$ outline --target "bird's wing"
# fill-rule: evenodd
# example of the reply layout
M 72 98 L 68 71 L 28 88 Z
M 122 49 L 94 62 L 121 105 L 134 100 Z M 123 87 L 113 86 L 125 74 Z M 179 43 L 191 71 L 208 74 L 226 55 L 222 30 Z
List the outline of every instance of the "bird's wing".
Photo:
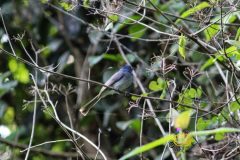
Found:
M 118 72 L 120 71 L 117 72 L 110 77 L 110 79 L 106 82 L 105 83 L 106 86 L 111 86 L 115 83 L 119 81 L 120 79 L 124 77 L 124 73 L 122 72 Z M 106 88 L 107 87 L 103 86 L 100 91 L 98 95 L 100 96 L 101 94 Z
M 118 72 L 120 71 L 117 72 L 111 76 L 107 82 L 105 82 L 106 87 L 107 86 L 111 86 L 118 81 L 124 76 L 124 73 L 122 72 Z

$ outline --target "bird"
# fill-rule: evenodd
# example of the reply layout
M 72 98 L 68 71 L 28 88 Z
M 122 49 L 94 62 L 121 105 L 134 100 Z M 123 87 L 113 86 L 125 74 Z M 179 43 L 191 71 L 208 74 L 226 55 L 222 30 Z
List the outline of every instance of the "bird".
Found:
M 117 90 L 122 92 L 129 88 L 132 85 L 133 81 L 132 67 L 129 65 L 127 64 L 123 66 L 107 80 L 104 84 L 105 86 L 102 87 L 98 94 L 91 100 L 82 107 L 79 110 L 82 115 L 87 115 L 87 114 L 94 105 L 101 99 L 109 95 L 111 95 L 116 93 L 118 92 L 114 91 Z M 106 86 L 111 87 L 115 89 L 115 90 L 108 90 L 108 88 Z

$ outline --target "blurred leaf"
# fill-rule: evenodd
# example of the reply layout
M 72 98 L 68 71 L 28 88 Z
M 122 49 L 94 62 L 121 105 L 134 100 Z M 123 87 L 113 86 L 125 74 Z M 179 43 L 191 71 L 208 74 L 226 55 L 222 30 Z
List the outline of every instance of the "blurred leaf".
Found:
M 209 41 L 220 31 L 221 27 L 221 26 L 217 24 L 213 24 L 211 25 L 204 30 L 204 34 L 206 38 L 206 41 Z M 225 23 L 231 23 L 235 21 L 237 16 L 236 17 L 236 13 L 231 13 L 227 16 L 223 17 L 222 22 Z M 211 20 L 211 22 L 220 21 L 221 17 L 219 16 L 217 16 Z M 225 30 L 226 30 L 227 27 L 222 28 Z
M 46 3 L 50 0 L 40 0 L 41 3 Z
M 192 15 L 197 12 L 205 8 L 211 7 L 211 5 L 210 4 L 206 2 L 203 2 L 194 7 L 189 9 L 186 11 L 182 13 L 180 17 L 183 18 L 190 17 L 188 16 Z M 175 22 L 177 23 L 181 21 L 181 19 L 179 19 Z
M 220 25 L 214 24 L 213 24 L 210 26 L 205 30 L 204 31 L 204 32 L 206 39 L 207 42 L 211 40 L 219 31 L 220 29 Z
M 177 118 L 175 119 L 174 126 L 176 128 L 186 129 L 188 126 L 189 125 L 192 112 L 192 110 L 187 110 L 189 111 L 185 111 L 179 114 Z
M 194 98 L 197 97 L 197 93 L 195 89 L 194 88 L 190 88 L 188 91 L 188 96 L 189 94 L 190 98 Z
M 92 56 L 88 57 L 88 61 L 91 68 L 92 67 L 98 63 L 103 59 L 103 55 L 99 55 L 101 56 Z
M 179 38 L 179 46 L 178 50 L 181 56 L 185 59 L 186 55 L 186 49 L 185 51 L 186 44 L 187 40 L 186 42 L 186 37 L 182 34 Z
M 103 56 L 104 59 L 109 60 L 115 61 L 118 62 L 122 60 L 123 60 L 121 55 L 119 54 L 111 54 L 105 53 Z
M 112 21 L 114 22 L 118 21 L 119 17 L 119 16 L 114 14 L 110 14 L 109 16 L 108 14 L 108 18 Z
M 15 137 L 18 137 L 24 134 L 25 132 L 26 134 L 26 129 L 23 125 L 22 127 L 15 127 L 15 130 L 10 132 L 12 133 L 5 139 L 12 141 L 15 139 L 17 138 Z
M 126 18 L 123 22 L 119 25 L 118 30 L 120 30 L 126 26 L 128 26 L 129 22 L 130 24 L 135 22 L 133 20 L 138 20 L 141 19 L 141 16 L 137 15 L 133 15 L 129 17 L 129 19 Z M 134 19 L 132 20 L 130 19 Z
M 63 150 L 64 151 L 65 146 L 64 143 L 54 143 L 51 150 L 55 152 L 59 152 L 60 154 Z
M 61 7 L 65 10 L 69 11 L 74 7 L 73 4 L 72 4 L 69 2 L 60 1 L 59 3 Z
M 129 35 L 133 38 L 131 38 L 132 41 L 136 41 L 137 39 L 142 37 L 145 33 L 145 30 L 146 32 L 145 26 L 138 24 L 133 24 L 135 25 L 131 25 L 128 30 Z
M 131 99 L 134 101 L 135 101 L 140 98 L 142 97 L 132 96 L 131 95 Z M 148 95 L 148 93 L 142 93 L 141 96 L 147 97 Z
M 7 105 L 4 101 L 0 100 L 0 118 L 2 118 L 2 117 L 7 106 Z M 0 96 L 1 98 L 1 93 Z
M 1 75 L 0 76 L 0 97 L 1 97 L 12 89 L 17 85 L 17 81 L 11 81 L 7 78 L 6 77 L 10 75 L 10 72 L 7 72 Z
M 224 134 L 225 135 L 224 133 L 216 133 L 214 139 L 215 137 L 215 140 L 219 141 L 224 139 L 225 138 Z
M 90 0 L 83 0 L 83 6 L 87 8 L 90 7 Z
M 206 129 L 207 128 L 209 124 L 208 121 L 202 119 L 204 118 L 200 117 L 197 121 L 197 130 L 201 130 L 199 131 Z
M 167 135 L 163 137 L 151 142 L 140 147 L 137 147 L 125 155 L 120 158 L 120 160 L 123 160 L 128 159 L 133 156 L 145 152 L 154 148 L 161 145 L 164 145 L 170 141 L 173 141 L 175 139 L 175 135 L 171 134 L 170 134 L 168 135 Z
M 239 110 L 240 108 L 240 104 L 236 101 L 230 103 L 230 108 L 232 112 L 235 112 Z
M 2 119 L 5 124 L 12 124 L 14 122 L 15 112 L 13 108 L 14 107 L 7 107 L 7 108 Z
M 137 133 L 139 133 L 141 128 L 141 123 L 140 119 L 134 119 L 130 125 L 131 130 L 132 129 Z
M 8 63 L 8 65 L 10 70 L 13 74 L 15 79 L 22 83 L 27 84 L 30 80 L 29 76 L 29 72 L 28 70 L 23 63 L 19 62 L 18 62 L 14 59 L 10 59 Z
M 140 124 L 141 126 L 140 122 L 141 123 L 139 119 L 132 119 L 134 120 L 125 121 L 121 121 L 116 123 L 116 125 L 119 129 L 123 131 L 127 129 L 127 128 L 131 128 L 134 129 L 138 134 L 140 130 Z
M 166 84 L 165 80 L 164 80 L 160 78 L 158 78 L 157 81 L 151 81 L 149 85 L 149 89 L 153 91 L 160 91 L 166 88 Z
M 176 146 L 186 147 L 190 147 L 194 142 L 195 141 L 193 137 L 192 136 L 182 132 L 178 133 L 175 141 L 174 142 Z
M 239 27 L 236 34 L 235 39 L 236 41 L 240 41 L 240 27 Z
M 127 129 L 132 122 L 132 120 L 128 121 L 120 121 L 116 123 L 117 128 L 118 128 L 123 131 Z

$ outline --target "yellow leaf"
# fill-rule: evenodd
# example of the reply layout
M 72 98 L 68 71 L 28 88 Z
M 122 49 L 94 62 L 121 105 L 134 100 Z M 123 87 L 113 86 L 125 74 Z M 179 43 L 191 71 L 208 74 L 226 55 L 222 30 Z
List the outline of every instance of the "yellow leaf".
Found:
M 179 114 L 177 118 L 175 119 L 174 126 L 176 128 L 186 129 L 188 126 L 190 122 L 190 118 L 192 111 L 190 110 L 183 112 Z

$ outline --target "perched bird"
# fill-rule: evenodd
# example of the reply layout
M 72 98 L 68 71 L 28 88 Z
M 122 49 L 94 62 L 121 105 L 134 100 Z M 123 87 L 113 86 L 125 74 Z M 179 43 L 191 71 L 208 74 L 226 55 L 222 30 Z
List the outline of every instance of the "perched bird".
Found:
M 106 86 L 112 87 L 117 90 L 121 91 L 125 91 L 126 89 L 130 87 L 133 82 L 133 80 L 132 67 L 129 65 L 124 65 L 120 70 L 111 76 L 105 83 Z M 116 91 L 107 89 L 107 87 L 103 86 L 97 96 L 96 96 L 90 101 L 82 107 L 81 107 L 79 111 L 84 115 L 86 115 L 93 106 L 101 99 L 107 96 L 108 95 L 116 93 Z

